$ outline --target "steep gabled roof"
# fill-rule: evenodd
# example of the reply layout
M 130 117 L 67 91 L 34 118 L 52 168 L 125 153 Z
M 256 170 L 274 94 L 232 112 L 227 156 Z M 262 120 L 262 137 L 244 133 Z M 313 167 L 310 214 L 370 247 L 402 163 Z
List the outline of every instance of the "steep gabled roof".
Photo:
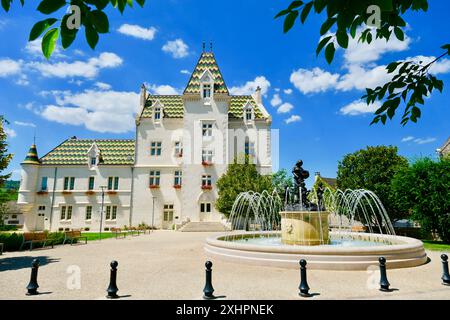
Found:
M 41 164 L 46 165 L 87 165 L 87 153 L 95 141 L 101 153 L 101 160 L 100 165 L 134 165 L 134 159 L 135 141 L 131 139 L 81 139 L 71 138 L 63 142 L 40 159 Z
M 214 78 L 214 93 L 225 94 L 229 94 L 227 87 L 224 81 L 214 55 L 212 52 L 203 52 L 200 57 L 188 83 L 185 89 L 183 94 L 195 94 L 200 93 L 200 78 L 206 70 L 210 71 Z
M 164 116 L 170 118 L 183 118 L 184 110 L 182 96 L 178 95 L 149 95 L 146 101 L 143 111 L 142 110 L 141 118 L 152 118 L 153 106 L 158 100 L 163 106 Z
M 30 148 L 26 156 L 26 157 L 22 163 L 23 164 L 40 164 L 37 151 L 37 148 L 35 144 L 33 144 Z
M 234 118 L 238 119 L 243 117 L 243 113 L 245 105 L 246 105 L 248 101 L 250 104 L 254 109 L 255 120 L 256 119 L 263 119 L 264 117 L 262 112 L 261 111 L 258 107 L 255 100 L 254 99 L 251 95 L 241 95 L 239 96 L 231 96 L 228 114 L 229 114 L 229 118 Z

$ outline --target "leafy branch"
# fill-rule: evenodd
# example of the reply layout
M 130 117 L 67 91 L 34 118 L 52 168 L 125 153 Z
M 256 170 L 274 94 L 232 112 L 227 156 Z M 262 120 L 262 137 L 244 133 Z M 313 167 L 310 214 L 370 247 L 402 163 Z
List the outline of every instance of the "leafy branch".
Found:
M 76 6 L 80 12 L 74 11 L 66 13 L 59 19 L 53 17 L 42 20 L 34 24 L 30 32 L 29 41 L 35 40 L 45 32 L 41 45 L 44 56 L 49 59 L 54 49 L 59 38 L 61 38 L 61 44 L 64 49 L 68 48 L 74 41 L 81 26 L 84 27 L 86 42 L 94 50 L 99 40 L 99 34 L 104 34 L 109 32 L 109 22 L 108 17 L 103 11 L 109 6 L 119 10 L 122 15 L 126 7 L 133 7 L 133 0 L 72 0 L 68 1 L 64 0 L 42 0 L 36 9 L 43 14 L 48 15 L 53 14 L 60 10 L 69 6 Z M 1 0 L 2 7 L 7 12 L 9 12 L 13 0 Z M 134 0 L 143 8 L 145 0 Z M 79 19 L 80 25 L 74 27 L 73 20 Z M 60 21 L 60 25 L 50 29 L 58 21 Z M 25 0 L 20 0 L 21 5 L 24 5 Z

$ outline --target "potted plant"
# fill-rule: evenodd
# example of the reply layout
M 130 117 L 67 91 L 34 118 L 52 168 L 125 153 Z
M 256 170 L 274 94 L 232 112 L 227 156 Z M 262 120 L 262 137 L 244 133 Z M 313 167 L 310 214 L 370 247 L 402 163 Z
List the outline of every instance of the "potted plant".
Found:
M 86 190 L 86 195 L 94 195 L 95 193 L 96 192 L 92 190 L 88 190 L 87 192 Z
M 175 189 L 181 189 L 181 185 L 179 184 L 177 184 L 173 186 Z
M 210 185 L 203 185 L 200 187 L 204 190 L 211 190 L 212 188 L 212 186 Z
M 154 185 L 150 185 L 149 188 L 152 189 L 158 189 L 159 187 L 159 185 L 158 185 L 152 184 Z

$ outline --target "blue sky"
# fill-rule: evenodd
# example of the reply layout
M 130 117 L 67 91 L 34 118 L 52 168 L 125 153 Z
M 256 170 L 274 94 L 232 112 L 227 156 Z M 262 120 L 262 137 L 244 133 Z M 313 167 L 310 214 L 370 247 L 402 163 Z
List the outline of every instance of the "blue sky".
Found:
M 257 84 L 262 86 L 265 94 L 264 102 L 273 119 L 273 128 L 280 130 L 280 166 L 290 169 L 299 157 L 311 172 L 320 171 L 323 176 L 335 177 L 337 168 L 337 163 L 344 155 L 369 145 L 397 145 L 400 153 L 410 159 L 422 156 L 435 156 L 435 150 L 450 136 L 449 109 L 450 63 L 448 59 L 441 60 L 432 71 L 447 84 L 442 94 L 436 93 L 427 100 L 418 124 L 411 123 L 404 127 L 399 125 L 400 117 L 384 126 L 380 125 L 369 126 L 372 107 L 365 106 L 358 101 L 364 92 L 363 88 L 381 83 L 386 76 L 383 66 L 394 60 L 422 56 L 418 59 L 425 61 L 442 53 L 440 46 L 449 42 L 447 29 L 443 27 L 449 11 L 448 1 L 430 1 L 429 13 L 423 14 L 409 14 L 406 42 L 377 43 L 370 49 L 352 43 L 348 51 L 338 50 L 333 64 L 329 66 L 322 55 L 316 58 L 315 49 L 319 39 L 320 17 L 312 15 L 305 26 L 296 25 L 287 35 L 282 33 L 282 20 L 273 20 L 274 15 L 291 1 L 256 0 L 236 1 L 172 0 L 148 0 L 144 8 L 127 9 L 122 17 L 118 12 L 110 12 L 110 33 L 102 36 L 95 51 L 90 50 L 80 36 L 68 50 L 58 49 L 48 63 L 39 53 L 39 43 L 27 43 L 28 35 L 34 22 L 45 17 L 35 10 L 37 4 L 29 0 L 23 9 L 16 2 L 9 14 L 0 11 L 0 112 L 11 122 L 8 126 L 10 150 L 15 156 L 8 169 L 14 172 L 13 178 L 18 180 L 20 164 L 33 140 L 35 130 L 39 154 L 43 155 L 64 140 L 73 135 L 83 138 L 132 138 L 134 134 L 133 113 L 136 109 L 140 85 L 145 82 L 152 92 L 165 93 L 181 92 L 190 77 L 186 71 L 192 71 L 202 49 L 202 41 L 213 41 L 213 48 L 228 88 L 235 93 L 251 93 Z

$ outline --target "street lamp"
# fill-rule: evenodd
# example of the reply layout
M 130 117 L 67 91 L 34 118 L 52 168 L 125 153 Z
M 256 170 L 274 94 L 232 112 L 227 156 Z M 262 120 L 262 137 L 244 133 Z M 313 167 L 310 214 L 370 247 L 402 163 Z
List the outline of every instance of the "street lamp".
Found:
M 102 191 L 101 203 L 100 220 L 99 241 L 102 237 L 103 219 L 103 214 L 104 200 L 105 188 L 107 188 L 107 186 L 100 186 L 100 187 Z

